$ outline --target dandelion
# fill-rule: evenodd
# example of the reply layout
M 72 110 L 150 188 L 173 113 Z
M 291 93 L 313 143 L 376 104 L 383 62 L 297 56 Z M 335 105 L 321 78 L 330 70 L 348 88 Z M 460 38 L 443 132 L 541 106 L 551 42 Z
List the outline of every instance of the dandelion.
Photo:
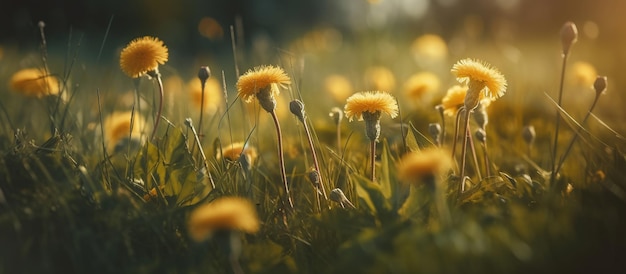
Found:
M 468 89 L 467 86 L 453 85 L 455 86 L 450 87 L 445 95 L 442 100 L 442 106 L 446 115 L 451 116 L 455 116 L 459 108 L 463 106 L 466 94 Z
M 260 229 L 260 223 L 254 205 L 246 199 L 235 197 L 221 197 L 209 203 L 198 207 L 191 212 L 187 225 L 188 231 L 190 236 L 194 241 L 199 242 L 203 241 L 211 236 L 215 232 L 223 230 L 230 231 L 239 231 L 254 234 Z
M 413 75 L 405 82 L 404 87 L 405 94 L 411 101 L 416 102 L 423 100 L 426 95 L 431 94 L 435 92 L 439 89 L 440 85 L 439 78 L 435 74 L 428 72 L 421 72 Z
M 253 165 L 258 155 L 256 148 L 247 144 L 243 142 L 237 142 L 226 146 L 227 147 L 221 151 L 221 156 L 219 152 L 216 156 L 216 159 L 219 160 L 223 157 L 225 159 L 235 162 L 240 160 L 242 156 L 247 158 L 245 159 L 249 165 Z
M 365 72 L 365 81 L 367 84 L 369 89 L 374 90 L 379 90 L 390 91 L 394 89 L 396 85 L 394 74 L 388 68 L 381 66 L 374 66 L 369 68 Z
M 340 102 L 344 101 L 353 93 L 353 88 L 351 82 L 345 77 L 337 74 L 333 74 L 326 77 L 324 81 L 324 86 L 326 91 L 336 100 Z
M 494 100 L 504 95 L 507 86 L 507 82 L 504 76 L 496 69 L 484 62 L 467 58 L 459 61 L 452 67 L 451 71 L 457 78 L 459 82 L 467 85 L 468 87 L 464 101 L 464 124 L 463 145 L 461 155 L 462 159 L 460 176 L 461 180 L 459 191 L 462 193 L 464 189 L 465 162 L 467 146 L 467 138 L 469 131 L 469 120 L 470 114 L 479 104 L 482 98 Z
M 347 118 L 351 121 L 355 118 L 359 120 L 359 121 L 364 120 L 366 125 L 366 136 L 370 139 L 371 176 L 373 182 L 375 179 L 375 144 L 378 140 L 380 133 L 380 118 L 382 113 L 385 113 L 394 119 L 398 114 L 398 106 L 395 98 L 388 93 L 379 91 L 371 91 L 369 92 L 360 92 L 353 95 L 347 99 L 344 111 Z
M 137 78 L 143 75 L 147 75 L 151 78 L 156 78 L 159 89 L 159 104 L 155 120 L 153 131 L 151 135 L 152 140 L 155 136 L 159 122 L 161 119 L 163 100 L 163 85 L 159 71 L 158 66 L 163 64 L 168 61 L 168 50 L 162 41 L 157 38 L 148 36 L 144 36 L 133 40 L 121 51 L 120 58 L 120 66 L 123 72 L 132 78 Z
M 130 111 L 119 111 L 111 113 L 104 121 L 104 141 L 107 149 L 110 153 L 119 151 L 125 147 L 125 144 L 140 143 L 143 141 L 142 136 L 142 130 L 145 126 L 145 119 L 136 113 L 134 114 Z M 129 141 L 127 143 L 121 142 L 125 140 Z
M 55 95 L 60 92 L 58 80 L 53 76 L 45 74 L 43 70 L 35 68 L 30 68 L 17 71 L 11 78 L 10 82 L 10 86 L 12 90 L 28 97 L 33 97 L 40 98 L 49 95 Z
M 282 180 L 284 185 L 285 193 L 290 208 L 293 208 L 293 203 L 289 191 L 286 175 L 284 160 L 282 136 L 278 119 L 275 111 L 277 106 L 276 97 L 280 92 L 279 88 L 288 85 L 291 81 L 282 68 L 271 66 L 259 66 L 247 72 L 240 77 L 236 85 L 237 86 L 238 94 L 245 102 L 250 103 L 255 96 L 261 107 L 271 115 L 276 128 L 278 145 L 278 153 L 281 171 Z

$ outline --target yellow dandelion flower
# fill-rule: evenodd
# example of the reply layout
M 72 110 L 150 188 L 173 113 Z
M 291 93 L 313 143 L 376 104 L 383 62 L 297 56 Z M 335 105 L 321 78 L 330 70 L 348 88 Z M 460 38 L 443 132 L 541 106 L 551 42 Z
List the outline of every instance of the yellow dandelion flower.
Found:
M 220 82 L 214 78 L 210 78 L 205 82 L 204 99 L 204 112 L 210 114 L 214 113 L 218 110 L 221 105 L 223 101 L 223 94 Z M 187 88 L 189 92 L 192 105 L 199 111 L 201 106 L 202 100 L 202 88 L 200 80 L 196 78 L 189 81 L 187 85 Z
M 328 93 L 336 100 L 342 102 L 346 100 L 354 91 L 351 82 L 345 77 L 337 74 L 333 74 L 325 78 L 324 83 L 325 88 Z
M 267 66 L 262 66 L 256 67 L 252 70 L 250 70 L 240 77 L 236 85 L 237 86 L 238 94 L 245 102 L 251 102 L 255 95 L 262 89 L 270 87 L 271 95 L 275 96 L 279 94 L 279 86 L 284 88 L 287 85 L 291 83 L 290 79 L 281 67 Z
M 376 66 L 368 68 L 365 72 L 365 81 L 369 89 L 374 90 L 379 90 L 390 91 L 394 89 L 396 85 L 394 74 L 388 68 L 381 66 Z
M 587 88 L 591 88 L 595 81 L 597 76 L 597 72 L 595 68 L 591 63 L 580 61 L 573 64 L 569 74 L 569 78 L 570 82 L 577 86 Z
M 191 238 L 195 241 L 200 242 L 210 237 L 212 233 L 218 230 L 236 230 L 248 233 L 256 233 L 260 227 L 260 223 L 254 205 L 247 199 L 236 197 L 221 197 L 209 203 L 198 207 L 191 212 L 188 224 L 188 231 Z
M 242 142 L 237 142 L 229 145 L 224 148 L 222 152 L 224 158 L 231 161 L 238 161 L 243 153 L 248 159 L 248 163 L 252 166 L 258 155 L 256 148 L 252 146 L 246 144 Z M 218 160 L 222 159 L 218 151 L 216 158 Z
M 411 152 L 403 156 L 397 165 L 398 177 L 401 181 L 413 183 L 421 183 L 426 180 L 440 176 L 452 169 L 453 163 L 449 153 L 445 150 L 440 148 L 428 148 L 420 151 Z
M 34 68 L 18 70 L 12 77 L 10 83 L 11 89 L 19 93 L 29 97 L 35 97 L 40 98 L 47 95 L 55 95 L 59 93 L 59 83 L 57 79 L 50 75 L 46 75 L 43 70 Z
M 424 97 L 427 94 L 434 92 L 438 90 L 440 86 L 440 82 L 438 77 L 434 74 L 429 72 L 421 72 L 413 75 L 406 81 L 404 85 L 405 95 L 414 101 L 418 101 Z
M 484 95 L 489 98 L 494 99 L 501 97 L 505 93 L 507 86 L 507 82 L 505 78 L 497 69 L 486 63 L 478 60 L 468 59 L 459 60 L 453 67 L 451 71 L 457 78 L 459 82 L 475 88 L 479 91 L 485 90 Z
M 145 125 L 145 119 L 139 114 L 135 112 L 133 127 L 131 136 L 131 121 L 132 111 L 123 111 L 121 112 L 115 112 L 108 116 L 104 121 L 104 139 L 107 149 L 110 152 L 117 150 L 118 146 L 123 145 L 122 141 L 126 140 L 130 141 L 137 140 L 141 142 L 143 136 L 141 132 Z M 128 140 L 129 136 L 133 140 Z
M 344 111 L 347 118 L 351 121 L 355 118 L 360 121 L 363 120 L 363 112 L 376 113 L 385 113 L 394 118 L 398 115 L 398 106 L 394 97 L 388 93 L 379 91 L 371 91 L 369 92 L 361 92 L 354 94 L 347 99 Z
M 424 34 L 413 41 L 410 48 L 413 55 L 416 60 L 425 59 L 438 60 L 442 59 L 446 57 L 448 53 L 448 48 L 446 43 L 440 36 L 433 34 Z
M 137 78 L 150 71 L 153 71 L 157 69 L 159 64 L 163 64 L 168 61 L 168 50 L 162 41 L 154 37 L 147 36 L 135 39 L 128 44 L 121 52 L 120 57 L 120 66 L 123 72 L 133 78 Z
M 463 106 L 465 97 L 468 89 L 466 86 L 455 85 L 448 89 L 446 94 L 442 100 L 442 105 L 444 109 L 444 113 L 449 116 L 455 116 L 459 108 Z

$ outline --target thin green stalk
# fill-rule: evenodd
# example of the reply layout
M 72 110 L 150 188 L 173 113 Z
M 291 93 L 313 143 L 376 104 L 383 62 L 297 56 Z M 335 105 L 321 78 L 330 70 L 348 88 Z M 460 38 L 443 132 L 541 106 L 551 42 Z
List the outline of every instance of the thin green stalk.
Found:
M 468 132 L 469 124 L 470 111 L 466 109 L 464 113 L 464 123 L 463 121 L 464 126 L 463 143 L 461 155 L 461 163 L 460 180 L 459 195 L 463 193 L 465 190 L 465 167 L 466 161 L 467 143 L 468 143 L 467 136 Z
M 156 78 L 158 86 L 159 94 L 159 103 L 156 117 L 155 118 L 155 122 L 153 130 L 151 136 L 150 140 L 154 139 L 158 128 L 159 122 L 161 118 L 163 101 L 164 96 L 163 85 L 161 78 L 161 76 L 157 69 L 149 72 L 147 73 L 152 77 Z
M 290 208 L 293 209 L 294 207 L 290 194 L 289 190 L 289 186 L 287 180 L 284 160 L 283 149 L 283 143 L 281 131 L 279 121 L 277 116 L 275 110 L 271 110 L 273 111 L 269 112 L 274 122 L 277 134 L 278 150 L 279 162 L 281 175 L 284 186 L 285 191 L 285 195 Z
M 376 147 L 376 141 L 374 140 L 373 139 L 370 143 L 370 150 L 371 168 L 371 177 L 370 177 L 372 182 L 375 182 L 375 165 Z
M 557 160 L 556 160 L 559 131 L 561 117 L 559 109 L 557 108 L 556 112 L 555 131 L 552 154 L 551 153 L 552 161 L 552 166 L 551 171 L 552 171 L 550 179 L 550 183 L 553 184 L 556 178 Z M 565 70 L 567 61 L 568 54 L 564 54 L 563 56 L 561 73 L 560 80 L 558 100 L 558 107 L 560 108 L 562 105 L 562 97 L 565 74 Z

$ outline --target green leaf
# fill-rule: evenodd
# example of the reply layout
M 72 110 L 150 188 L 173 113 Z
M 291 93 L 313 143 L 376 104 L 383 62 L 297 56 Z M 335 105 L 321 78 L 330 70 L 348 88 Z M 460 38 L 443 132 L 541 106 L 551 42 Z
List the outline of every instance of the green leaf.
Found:
M 414 133 L 413 132 L 412 126 L 407 129 L 407 134 L 405 138 L 405 140 L 407 147 L 409 151 L 419 151 L 420 149 L 417 140 Z

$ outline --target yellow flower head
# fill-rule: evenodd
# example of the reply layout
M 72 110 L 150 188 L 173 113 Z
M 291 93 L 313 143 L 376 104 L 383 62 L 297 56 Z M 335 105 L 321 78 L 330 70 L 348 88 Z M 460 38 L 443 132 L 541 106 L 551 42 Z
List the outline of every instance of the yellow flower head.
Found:
M 210 78 L 205 82 L 204 99 L 204 112 L 211 114 L 215 113 L 219 108 L 223 101 L 223 92 L 220 84 L 218 80 L 214 78 Z M 199 111 L 201 107 L 202 99 L 202 88 L 200 80 L 195 78 L 188 82 L 187 87 L 189 91 L 190 95 L 190 99 L 193 106 L 195 108 Z
M 434 74 L 429 72 L 423 72 L 421 73 L 417 73 L 411 76 L 405 83 L 404 87 L 405 95 L 415 101 L 422 99 L 424 95 L 438 90 L 440 86 L 440 82 L 438 77 Z
M 115 112 L 108 116 L 104 121 L 104 139 L 107 149 L 111 152 L 115 151 L 122 140 L 127 140 L 129 137 L 133 140 L 141 140 L 142 136 L 141 131 L 145 126 L 145 120 L 139 113 L 135 113 L 132 131 L 132 136 L 131 133 L 131 121 L 132 111 L 124 111 L 122 112 Z
M 363 113 L 366 112 L 372 113 L 381 112 L 387 113 L 391 118 L 395 118 L 398 113 L 398 106 L 394 97 L 388 93 L 379 91 L 371 91 L 367 92 L 360 92 L 352 95 L 347 100 L 344 110 L 346 117 L 351 121 L 355 118 L 360 121 L 363 120 Z
M 236 85 L 237 86 L 238 94 L 245 102 L 251 102 L 255 95 L 262 89 L 270 87 L 272 96 L 275 96 L 279 94 L 279 86 L 284 88 L 287 85 L 291 83 L 290 79 L 281 67 L 265 66 L 256 67 L 252 70 L 250 70 L 240 77 Z
M 459 60 L 453 67 L 451 71 L 457 78 L 458 81 L 469 86 L 473 85 L 481 91 L 485 89 L 485 96 L 495 100 L 505 94 L 507 83 L 505 78 L 497 69 L 486 63 L 478 60 L 467 59 Z
M 367 69 L 365 73 L 365 80 L 367 84 L 369 89 L 374 90 L 381 90 L 390 91 L 394 89 L 396 85 L 394 74 L 388 68 L 381 66 L 375 66 Z
M 440 36 L 433 34 L 426 34 L 419 37 L 414 40 L 411 46 L 411 51 L 417 60 L 426 58 L 436 60 L 442 59 L 446 57 L 448 53 L 448 48 L 446 43 Z
M 452 168 L 453 164 L 450 154 L 446 150 L 439 148 L 429 148 L 419 151 L 411 152 L 403 156 L 397 165 L 398 177 L 401 181 L 413 183 L 423 183 L 424 180 L 437 177 L 444 174 Z
M 252 165 L 257 157 L 258 156 L 256 148 L 252 146 L 244 144 L 243 142 L 237 142 L 229 145 L 223 149 L 222 153 L 224 158 L 233 161 L 239 161 L 241 154 L 245 155 L 248 159 L 249 164 Z M 216 158 L 218 160 L 222 159 L 218 151 Z
M 55 77 L 44 74 L 44 71 L 36 68 L 30 68 L 28 69 L 23 69 L 13 74 L 10 84 L 11 89 L 26 96 L 40 98 L 47 95 L 54 95 L 59 93 L 59 82 Z
M 133 78 L 136 78 L 141 76 L 147 72 L 152 71 L 157 69 L 159 64 L 163 64 L 168 61 L 168 50 L 162 41 L 154 37 L 147 36 L 135 39 L 128 44 L 122 51 L 120 55 L 120 67 L 127 75 Z
M 330 94 L 336 100 L 341 102 L 346 100 L 353 92 L 353 88 L 351 83 L 346 77 L 339 75 L 334 74 L 329 76 L 325 78 L 324 84 L 325 88 Z
M 256 233 L 260 227 L 260 223 L 254 205 L 247 199 L 236 197 L 221 197 L 209 203 L 198 207 L 191 212 L 188 224 L 188 231 L 191 238 L 199 243 L 211 236 L 214 231 L 219 230 L 236 230 L 248 233 Z
M 587 88 L 591 88 L 596 79 L 597 75 L 597 71 L 593 65 L 587 62 L 580 61 L 573 64 L 569 74 L 570 81 L 577 86 Z
M 455 116 L 459 108 L 464 105 L 464 101 L 468 88 L 465 86 L 455 85 L 448 89 L 446 94 L 442 100 L 442 105 L 444 109 L 444 113 L 449 116 Z

